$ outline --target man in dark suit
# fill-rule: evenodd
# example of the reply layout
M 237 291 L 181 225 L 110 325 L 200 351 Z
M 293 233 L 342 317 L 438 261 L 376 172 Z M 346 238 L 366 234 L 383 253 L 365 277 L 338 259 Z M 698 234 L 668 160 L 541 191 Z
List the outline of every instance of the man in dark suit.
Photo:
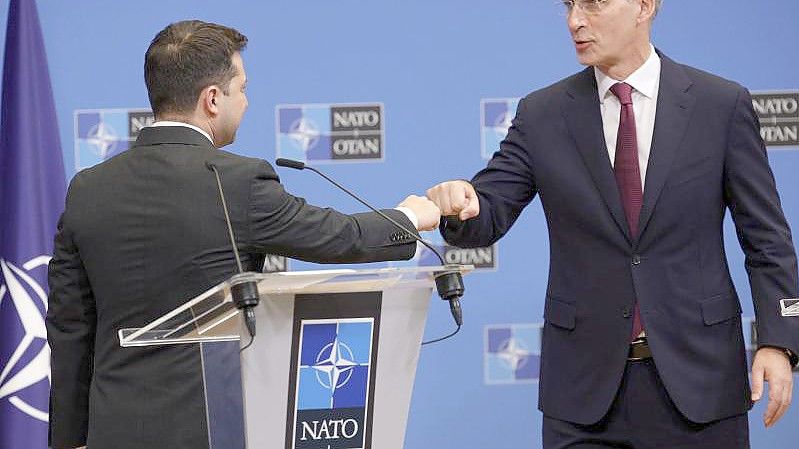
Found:
M 540 197 L 549 228 L 551 254 L 542 343 L 539 408 L 543 411 L 545 448 L 748 448 L 747 410 L 762 396 L 764 379 L 769 382 L 769 399 L 764 421 L 769 427 L 783 415 L 791 400 L 791 365 L 799 348 L 799 319 L 780 316 L 779 300 L 797 297 L 797 263 L 790 232 L 783 214 L 749 94 L 742 86 L 670 60 L 650 44 L 651 24 L 661 2 L 654 0 L 564 0 L 578 60 L 589 68 L 522 99 L 506 139 L 486 167 L 470 181 L 449 181 L 431 188 L 427 194 L 444 212 L 440 230 L 447 241 L 458 246 L 487 246 L 502 237 L 537 193 Z M 731 212 L 744 253 L 757 317 L 759 347 L 754 358 L 750 392 L 738 297 L 729 274 L 723 246 L 722 223 L 726 209 Z
M 156 124 L 142 130 L 133 148 L 112 159 L 74 176 L 55 240 L 55 254 L 50 265 L 50 293 L 47 320 L 48 339 L 52 350 L 52 382 L 50 416 L 50 444 L 57 449 L 87 445 L 93 449 L 159 448 L 196 449 L 208 448 L 208 425 L 204 403 L 200 345 L 120 349 L 116 331 L 121 328 L 141 327 L 233 274 L 235 265 L 215 178 L 206 163 L 215 164 L 221 176 L 236 238 L 246 270 L 259 270 L 267 252 L 322 263 L 365 262 L 412 258 L 416 241 L 373 212 L 349 215 L 313 206 L 285 191 L 272 167 L 266 162 L 217 150 L 232 142 L 247 105 L 245 93 L 246 78 L 240 53 L 247 38 L 230 28 L 195 20 L 170 25 L 156 36 L 146 53 L 145 78 Z M 383 211 L 408 227 L 433 230 L 438 224 L 441 211 L 426 198 L 410 196 L 398 208 Z

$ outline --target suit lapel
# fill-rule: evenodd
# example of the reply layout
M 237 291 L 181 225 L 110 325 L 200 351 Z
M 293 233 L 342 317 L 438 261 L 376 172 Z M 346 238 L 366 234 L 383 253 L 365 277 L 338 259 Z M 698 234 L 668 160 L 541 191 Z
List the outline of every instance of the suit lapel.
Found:
M 641 235 L 645 232 L 646 228 L 683 139 L 693 111 L 695 97 L 687 92 L 692 84 L 682 68 L 673 61 L 659 53 L 661 60 L 661 76 L 657 104 L 653 137 L 647 169 L 642 208 L 639 219 L 639 229 Z
M 614 219 L 628 241 L 632 242 L 629 231 L 615 178 L 606 147 L 595 78 L 593 69 L 589 67 L 573 77 L 571 82 L 567 88 L 567 96 L 562 107 L 562 112 L 569 130 L 592 178 Z

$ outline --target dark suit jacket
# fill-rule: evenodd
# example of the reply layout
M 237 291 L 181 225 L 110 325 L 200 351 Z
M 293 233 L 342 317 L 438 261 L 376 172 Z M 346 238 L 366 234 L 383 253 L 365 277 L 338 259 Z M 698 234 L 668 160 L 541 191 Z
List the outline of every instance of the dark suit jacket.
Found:
M 233 274 L 235 267 L 214 174 L 205 165 L 208 160 L 219 168 L 244 268 L 259 271 L 266 253 L 323 263 L 365 262 L 411 258 L 416 245 L 409 235 L 398 239 L 395 227 L 374 213 L 348 215 L 306 204 L 304 200 L 285 192 L 274 170 L 266 162 L 216 150 L 202 134 L 185 127 L 143 128 L 134 147 L 111 160 L 80 173 L 72 180 L 55 241 L 55 253 L 50 266 L 50 293 L 47 320 L 48 339 L 52 349 L 52 374 L 50 440 L 55 449 L 87 445 L 93 449 L 207 448 L 207 430 L 198 344 L 153 348 L 120 348 L 116 331 L 121 328 L 141 327 Z M 388 215 L 411 228 L 411 222 L 398 210 L 385 210 Z
M 739 300 L 729 274 L 721 228 L 726 209 L 731 213 L 743 249 L 757 317 L 759 344 L 799 350 L 799 319 L 780 317 L 778 300 L 797 296 L 797 263 L 790 232 L 783 214 L 749 94 L 742 86 L 674 62 L 662 55 L 662 68 L 653 140 L 645 184 L 638 239 L 631 238 L 606 147 L 593 68 L 588 69 L 521 99 L 510 132 L 487 166 L 472 181 L 479 195 L 480 216 L 463 224 L 449 219 L 441 227 L 446 241 L 459 246 L 486 246 L 502 237 L 536 194 L 540 195 L 550 234 L 550 271 L 545 303 L 539 407 L 547 416 L 583 424 L 598 422 L 610 407 L 622 378 L 631 331 L 633 302 L 637 298 L 656 366 L 672 399 L 687 418 L 701 423 L 746 412 L 751 406 Z

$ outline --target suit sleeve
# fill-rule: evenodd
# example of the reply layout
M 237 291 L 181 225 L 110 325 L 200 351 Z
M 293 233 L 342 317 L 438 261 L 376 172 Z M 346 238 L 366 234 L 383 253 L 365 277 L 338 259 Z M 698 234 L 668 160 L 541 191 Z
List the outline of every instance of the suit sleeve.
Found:
M 506 137 L 486 167 L 475 175 L 471 181 L 478 195 L 480 208 L 480 214 L 475 218 L 462 222 L 455 217 L 447 217 L 441 221 L 440 230 L 446 242 L 461 247 L 478 247 L 489 246 L 504 236 L 518 218 L 525 206 L 533 200 L 537 191 L 534 179 L 534 175 L 524 134 L 523 120 L 526 114 L 525 99 L 519 102 L 516 115 Z
M 96 324 L 96 313 L 94 299 L 82 261 L 69 227 L 70 203 L 68 194 L 66 208 L 59 221 L 54 246 L 54 254 L 49 266 L 48 280 L 50 289 L 46 322 L 48 340 L 51 350 L 51 379 L 49 436 L 50 446 L 55 449 L 80 447 L 86 444 L 88 426 L 89 390 L 92 377 L 93 355 Z
M 797 298 L 797 261 L 789 226 L 783 213 L 764 143 L 759 133 L 759 123 L 754 111 L 749 93 L 741 87 L 730 124 L 727 155 L 725 162 L 725 200 L 731 212 L 739 241 L 745 254 L 745 264 L 750 283 L 757 321 L 758 345 L 763 346 L 775 346 L 792 350 L 795 354 L 799 353 L 799 317 L 781 317 L 779 299 Z
M 322 208 L 307 204 L 304 199 L 292 195 L 285 191 L 275 171 L 266 162 L 260 162 L 251 185 L 247 222 L 248 242 L 252 249 L 259 252 L 266 252 L 318 263 L 357 263 L 409 259 L 415 254 L 416 242 L 411 235 L 402 231 L 374 212 L 347 215 L 330 208 Z M 381 210 L 396 221 L 413 230 L 413 225 L 405 214 L 395 209 Z

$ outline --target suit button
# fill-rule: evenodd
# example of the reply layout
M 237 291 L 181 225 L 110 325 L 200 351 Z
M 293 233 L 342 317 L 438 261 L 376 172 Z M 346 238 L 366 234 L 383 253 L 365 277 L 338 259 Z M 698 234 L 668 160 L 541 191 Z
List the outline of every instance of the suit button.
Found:
M 634 265 L 638 265 L 641 263 L 641 259 L 639 255 L 635 254 L 637 255 L 633 255 L 632 260 L 632 264 Z
M 624 307 L 622 312 L 622 316 L 626 319 L 631 317 L 632 315 L 632 311 L 631 307 Z

